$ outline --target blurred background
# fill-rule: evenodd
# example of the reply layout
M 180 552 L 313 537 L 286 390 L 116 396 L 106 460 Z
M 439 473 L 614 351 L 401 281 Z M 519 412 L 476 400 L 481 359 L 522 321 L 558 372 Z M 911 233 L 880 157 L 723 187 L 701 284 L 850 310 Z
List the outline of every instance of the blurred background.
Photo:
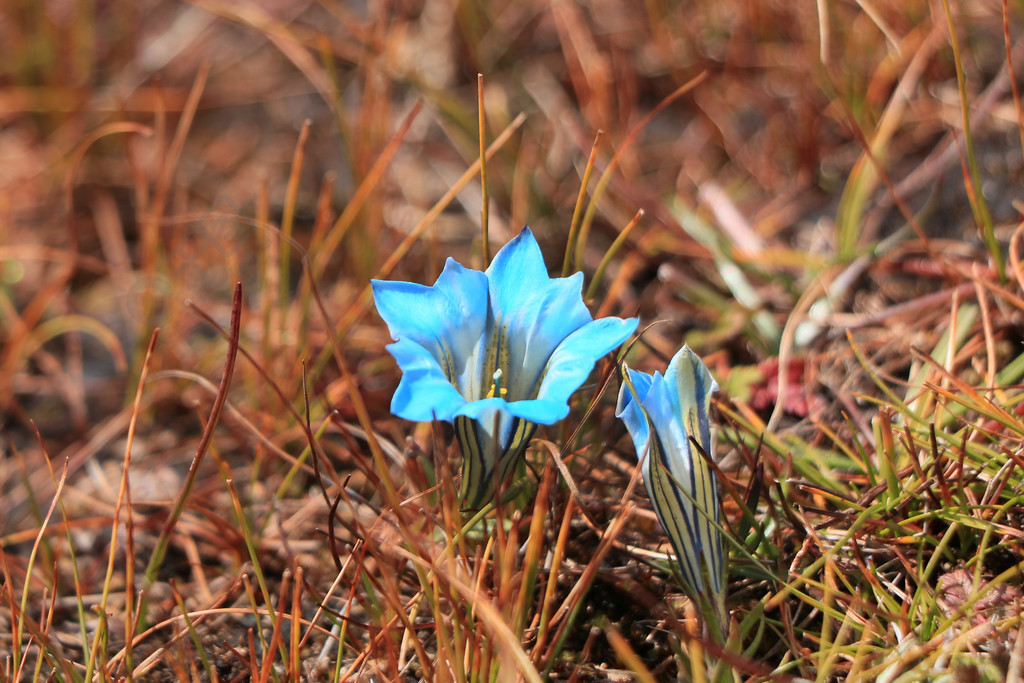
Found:
M 529 223 L 542 245 L 552 275 L 562 263 L 575 213 L 586 238 L 570 260 L 584 275 L 594 314 L 641 317 L 641 328 L 659 320 L 636 347 L 636 367 L 658 370 L 684 341 L 701 353 L 722 385 L 734 434 L 721 442 L 739 486 L 756 479 L 736 443 L 754 450 L 764 429 L 793 440 L 765 455 L 766 483 L 803 480 L 861 486 L 856 443 L 876 443 L 874 404 L 888 382 L 911 407 L 935 404 L 918 393 L 930 370 L 917 348 L 973 384 L 1016 386 L 1022 309 L 985 288 L 1021 280 L 1010 244 L 1020 216 L 1023 129 L 1014 66 L 1024 63 L 1021 2 L 893 0 L 667 0 L 347 1 L 5 0 L 0 8 L 0 499 L 0 542 L 23 559 L 67 463 L 67 514 L 90 581 L 101 579 L 130 420 L 141 416 L 133 450 L 132 493 L 155 531 L 187 474 L 223 365 L 234 285 L 243 283 L 241 347 L 252 355 L 236 372 L 217 467 L 235 468 L 247 503 L 273 505 L 307 532 L 296 553 L 325 551 L 303 494 L 317 480 L 303 454 L 304 380 L 314 425 L 359 418 L 346 371 L 354 377 L 377 429 L 399 456 L 431 451 L 436 434 L 389 417 L 388 404 L 399 373 L 382 347 L 390 340 L 366 296 L 370 277 L 432 283 L 447 257 L 481 268 L 478 77 L 482 73 L 491 253 Z M 232 507 L 220 477 L 209 463 L 197 490 L 195 526 L 214 559 Z M 629 477 L 621 427 L 608 424 L 589 442 L 613 459 L 581 474 L 612 501 Z M 372 468 L 356 464 L 361 436 L 354 431 L 327 448 L 327 467 L 354 473 L 348 487 L 373 498 Z M 598 266 L 639 210 L 644 213 L 615 248 L 607 269 Z M 150 373 L 140 411 L 131 409 L 142 372 Z M 802 535 L 778 542 L 792 560 Z M 180 576 L 197 560 L 181 551 Z M 153 356 L 145 360 L 153 329 L 160 329 Z M 657 534 L 649 516 L 639 535 Z

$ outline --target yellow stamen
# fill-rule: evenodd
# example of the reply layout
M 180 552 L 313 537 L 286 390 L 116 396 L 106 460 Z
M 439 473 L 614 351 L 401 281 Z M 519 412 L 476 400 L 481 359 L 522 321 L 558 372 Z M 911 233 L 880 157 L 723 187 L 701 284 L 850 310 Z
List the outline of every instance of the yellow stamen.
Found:
M 500 386 L 500 379 L 502 375 L 502 370 L 498 367 L 492 376 L 493 381 L 489 390 L 485 398 L 492 398 L 496 396 L 503 397 L 507 394 L 507 388 Z

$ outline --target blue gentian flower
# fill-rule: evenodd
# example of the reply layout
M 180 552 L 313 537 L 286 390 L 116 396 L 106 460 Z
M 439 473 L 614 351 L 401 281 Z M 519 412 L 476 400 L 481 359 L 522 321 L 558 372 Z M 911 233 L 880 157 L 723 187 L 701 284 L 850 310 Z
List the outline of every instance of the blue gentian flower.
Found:
M 459 497 L 466 508 L 479 509 L 493 494 L 495 481 L 503 481 L 520 460 L 538 424 L 554 424 L 569 414 L 568 398 L 584 382 L 598 359 L 620 345 L 636 329 L 637 319 L 604 318 L 594 321 L 581 298 L 582 272 L 566 278 L 549 278 L 539 246 L 528 226 L 498 252 L 485 272 L 469 269 L 450 258 L 433 286 L 393 281 L 371 281 L 375 303 L 395 342 L 387 347 L 404 373 L 390 405 L 393 414 L 414 421 L 440 420 L 453 422 L 464 457 Z
M 616 413 L 626 425 L 642 463 L 643 478 L 654 509 L 669 538 L 678 559 L 684 581 L 691 596 L 701 598 L 711 597 L 720 617 L 724 608 L 723 572 L 724 556 L 719 514 L 720 501 L 715 474 L 697 447 L 709 456 L 713 453 L 712 437 L 708 413 L 711 395 L 719 389 L 702 360 L 685 345 L 671 360 L 664 376 L 656 371 L 653 375 L 625 368 Z

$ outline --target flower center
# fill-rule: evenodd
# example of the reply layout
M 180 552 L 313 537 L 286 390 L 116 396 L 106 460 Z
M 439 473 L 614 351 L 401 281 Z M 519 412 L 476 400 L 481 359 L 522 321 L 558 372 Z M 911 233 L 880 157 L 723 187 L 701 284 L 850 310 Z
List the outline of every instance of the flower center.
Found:
M 502 374 L 501 367 L 495 370 L 492 376 L 493 381 L 489 390 L 485 398 L 504 397 L 507 393 L 507 388 L 499 386 Z

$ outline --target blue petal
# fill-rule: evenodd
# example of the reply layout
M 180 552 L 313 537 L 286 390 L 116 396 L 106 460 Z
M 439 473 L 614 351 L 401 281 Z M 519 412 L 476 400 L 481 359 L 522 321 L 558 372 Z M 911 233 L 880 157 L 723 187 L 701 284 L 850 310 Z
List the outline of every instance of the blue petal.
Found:
M 681 416 L 685 431 L 695 437 L 707 453 L 712 452 L 709 416 L 711 395 L 720 389 L 702 360 L 685 344 L 671 360 L 665 374 L 665 380 L 677 415 Z
M 650 390 L 641 405 L 653 425 L 665 456 L 665 464 L 675 482 L 700 503 L 717 496 L 717 490 L 711 491 L 706 485 L 706 465 L 691 445 L 690 436 L 694 436 L 706 453 L 711 454 L 710 429 L 707 412 L 710 405 L 710 396 L 717 386 L 701 360 L 685 346 L 672 359 L 664 377 L 656 372 Z M 688 514 L 695 514 L 692 504 L 687 503 Z M 645 463 L 645 480 L 648 476 L 650 463 Z M 704 508 L 709 510 L 718 508 L 709 504 Z
M 487 398 L 467 403 L 457 411 L 457 415 L 463 415 L 476 420 L 485 421 L 484 415 L 490 411 L 501 410 L 503 420 L 508 416 L 520 418 L 538 424 L 553 424 L 566 417 L 569 411 L 569 407 L 566 401 L 559 402 L 546 399 L 535 399 L 523 401 L 507 401 L 501 398 Z
M 587 378 L 598 359 L 619 346 L 634 332 L 638 323 L 638 318 L 624 320 L 619 318 L 609 317 L 587 323 L 567 336 L 556 348 L 547 362 L 537 397 L 566 405 L 569 398 Z
M 403 372 L 402 377 L 393 397 L 391 407 L 392 413 L 405 419 L 421 422 L 437 419 L 451 421 L 466 404 L 466 400 L 450 382 L 434 356 L 424 347 L 410 339 L 403 338 L 387 347 Z
M 442 273 L 432 287 L 406 282 L 372 280 L 371 284 L 377 309 L 395 340 L 411 340 L 426 349 L 436 360 L 445 377 L 457 387 L 464 397 L 471 400 L 477 397 L 482 383 L 479 354 L 483 339 L 488 310 L 487 278 L 484 273 L 466 268 L 449 258 Z
M 538 424 L 550 425 L 562 420 L 568 415 L 569 409 L 567 401 L 559 401 L 543 398 L 520 401 L 515 401 L 508 403 L 508 410 L 511 415 Z
M 690 443 L 682 421 L 678 419 L 678 398 L 673 396 L 673 390 L 660 373 L 655 373 L 652 382 L 650 390 L 642 402 L 643 411 L 648 415 L 663 449 L 672 475 L 681 486 L 686 487 L 689 481 L 692 464 Z M 645 465 L 645 478 L 650 464 L 648 461 Z
M 498 252 L 487 271 L 491 308 L 496 332 L 501 335 L 502 344 L 499 350 L 499 367 L 507 368 L 504 380 L 511 400 L 534 399 L 545 368 L 554 351 L 567 336 L 592 320 L 581 296 L 582 272 L 567 278 L 549 278 L 539 246 L 528 227 Z M 504 359 L 512 360 L 511 364 L 503 363 Z
M 491 397 L 465 403 L 456 414 L 465 416 L 475 420 L 493 422 L 495 410 L 499 412 L 503 421 L 508 415 L 508 403 L 502 398 Z M 484 418 L 489 415 L 489 419 Z
M 638 458 L 642 458 L 647 451 L 650 437 L 650 432 L 647 418 L 642 409 L 641 404 L 650 392 L 653 377 L 649 374 L 627 368 L 629 382 L 624 381 L 620 389 L 615 415 L 624 421 L 634 443 Z M 632 383 L 632 392 L 628 383 Z

